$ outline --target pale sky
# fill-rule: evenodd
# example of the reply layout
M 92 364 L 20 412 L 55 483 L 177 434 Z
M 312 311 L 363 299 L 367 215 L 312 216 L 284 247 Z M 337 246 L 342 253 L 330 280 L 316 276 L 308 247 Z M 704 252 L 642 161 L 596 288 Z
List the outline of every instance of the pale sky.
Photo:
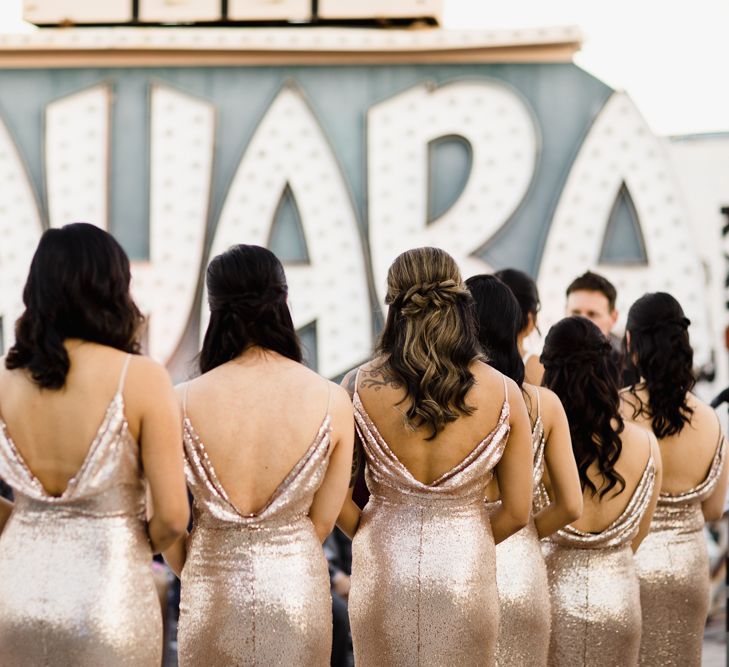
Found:
M 613 87 L 628 91 L 655 131 L 660 134 L 676 134 L 729 131 L 729 54 L 726 37 L 729 33 L 729 0 L 612 0 L 608 3 L 601 0 L 503 0 L 499 4 L 482 0 L 445 0 L 445 28 L 508 28 L 567 25 L 578 25 L 584 33 L 583 49 L 575 58 L 577 64 Z M 0 32 L 12 32 L 31 29 L 21 21 L 21 0 L 0 0 Z

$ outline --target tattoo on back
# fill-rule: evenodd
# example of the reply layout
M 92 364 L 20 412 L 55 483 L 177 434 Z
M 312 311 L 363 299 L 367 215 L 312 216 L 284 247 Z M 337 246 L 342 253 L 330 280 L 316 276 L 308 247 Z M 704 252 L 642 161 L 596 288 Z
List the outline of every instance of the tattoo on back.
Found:
M 402 384 L 399 379 L 388 366 L 383 365 L 372 369 L 362 370 L 361 385 L 366 388 L 370 388 L 375 391 L 388 386 L 394 389 L 402 388 Z

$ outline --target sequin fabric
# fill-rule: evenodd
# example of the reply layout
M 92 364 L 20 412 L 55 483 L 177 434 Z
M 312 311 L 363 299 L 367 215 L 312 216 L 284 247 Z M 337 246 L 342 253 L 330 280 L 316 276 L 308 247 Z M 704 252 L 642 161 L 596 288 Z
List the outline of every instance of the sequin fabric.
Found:
M 589 533 L 567 526 L 545 540 L 545 552 L 552 609 L 552 627 L 548 663 L 552 667 L 628 667 L 637 665 L 641 633 L 640 593 L 633 555 L 630 544 L 638 532 L 641 520 L 650 503 L 655 482 L 655 464 L 650 456 L 646 467 L 625 509 L 617 519 L 601 532 Z
M 550 605 L 546 567 L 533 517 L 527 526 L 496 546 L 496 568 L 501 620 L 496 652 L 496 666 L 501 667 L 542 666 L 546 664 L 549 645 L 550 627 Z M 538 414 L 532 432 L 533 460 L 533 482 L 535 506 L 538 500 L 544 469 L 544 457 L 545 443 L 543 422 L 538 406 Z M 495 512 L 501 502 L 487 504 L 490 513 Z
M 316 491 L 322 482 L 329 462 L 331 427 L 328 415 L 321 425 L 315 440 L 275 491 L 264 507 L 254 514 L 242 514 L 237 510 L 220 483 L 203 444 L 189 419 L 185 418 L 183 431 L 188 485 L 193 495 L 194 526 L 188 541 L 186 562 L 181 575 L 181 598 L 178 637 L 180 667 L 226 665 L 267 667 L 281 665 L 304 667 L 329 665 L 331 651 L 332 613 L 328 569 L 321 545 L 308 514 Z
M 709 604 L 709 564 L 706 543 L 703 533 L 704 521 L 701 504 L 714 490 L 724 463 L 726 444 L 721 436 L 708 474 L 702 483 L 680 494 L 661 493 L 649 532 L 635 556 L 640 586 L 643 623 L 643 632 L 640 651 L 640 664 L 646 667 L 699 667 L 701 663 L 702 640 Z
M 152 577 L 151 554 L 144 517 L 145 500 L 138 446 L 127 428 L 121 386 L 108 408 L 81 468 L 61 496 L 50 496 L 30 470 L 12 440 L 5 423 L 0 420 L 0 476 L 14 489 L 15 507 L 0 539 L 0 663 L 5 667 L 52 666 L 159 667 L 162 655 L 162 628 L 160 606 Z
M 484 498 L 487 485 L 509 437 L 509 403 L 505 400 L 496 426 L 462 462 L 430 484 L 419 483 L 395 456 L 368 415 L 356 389 L 353 398 L 356 427 L 365 451 L 367 486 L 371 494 L 353 542 L 353 561 L 349 608 L 356 667 L 471 666 L 492 665 L 499 624 L 499 612 L 495 573 L 495 548 Z

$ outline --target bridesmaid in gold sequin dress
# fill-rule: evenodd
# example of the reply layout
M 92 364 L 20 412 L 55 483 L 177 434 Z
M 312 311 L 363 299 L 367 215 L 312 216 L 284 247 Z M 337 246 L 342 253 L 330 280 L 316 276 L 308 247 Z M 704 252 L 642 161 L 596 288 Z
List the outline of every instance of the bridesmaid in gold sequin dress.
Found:
M 354 430 L 351 404 L 345 391 L 306 368 L 286 301 L 287 289 L 283 268 L 274 255 L 262 247 L 238 245 L 212 260 L 206 275 L 211 316 L 200 357 L 201 376 L 181 388 L 188 484 L 194 499 L 194 525 L 189 539 L 178 543 L 164 555 L 181 577 L 181 599 L 178 637 L 180 666 L 259 665 L 328 666 L 332 639 L 332 606 L 328 571 L 321 544 L 331 530 L 345 496 L 350 476 Z
M 582 491 L 573 453 L 567 420 L 559 399 L 549 390 L 524 383 L 524 366 L 516 343 L 522 314 L 519 304 L 509 287 L 493 275 L 479 275 L 468 279 L 466 283 L 475 300 L 479 327 L 479 339 L 491 366 L 510 377 L 521 386 L 532 422 L 534 513 L 527 526 L 496 547 L 496 564 L 501 620 L 496 656 L 497 666 L 546 665 L 550 638 L 550 606 L 546 567 L 539 541 L 580 517 L 582 509 Z M 499 484 L 494 480 L 488 488 L 489 507 L 491 512 L 498 507 Z M 542 484 L 545 462 L 552 482 L 554 501 L 544 493 Z
M 546 338 L 541 360 L 545 368 L 544 383 L 560 397 L 568 417 L 574 450 L 584 494 L 584 511 L 579 520 L 558 531 L 547 540 L 545 551 L 552 607 L 552 628 L 548 665 L 555 667 L 629 667 L 637 665 L 641 633 L 640 594 L 633 554 L 647 533 L 660 487 L 660 455 L 654 436 L 646 430 L 623 421 L 619 413 L 618 372 L 611 359 L 611 346 L 596 326 L 584 317 L 569 317 L 553 326 Z M 552 485 L 547 473 L 544 480 L 548 489 Z
M 14 489 L 14 506 L 4 503 L 0 540 L 0 662 L 4 667 L 57 666 L 159 667 L 162 655 L 162 628 L 160 608 L 152 576 L 152 553 L 168 546 L 184 532 L 188 517 L 177 403 L 167 372 L 146 358 L 127 354 L 138 350 L 137 333 L 141 318 L 129 295 L 129 263 L 121 247 L 108 234 L 90 225 L 76 224 L 44 233 L 34 257 L 24 295 L 26 310 L 18 322 L 15 341 L 0 372 L 0 476 Z M 145 519 L 145 477 L 155 509 L 148 523 Z
M 528 415 L 516 384 L 480 361 L 472 302 L 453 259 L 440 249 L 420 248 L 401 254 L 388 270 L 388 319 L 377 348 L 377 358 L 345 379 L 353 393 L 356 425 L 366 461 L 366 480 L 371 495 L 363 513 L 349 500 L 339 518 L 340 528 L 354 537 L 352 573 L 349 606 L 356 666 L 361 667 L 435 665 L 492 665 L 499 620 L 494 545 L 527 524 L 531 498 L 531 459 Z M 495 470 L 503 490 L 502 505 L 489 520 L 484 501 L 486 488 Z
M 651 667 L 698 667 L 701 663 L 702 639 L 709 603 L 709 563 L 703 530 L 704 522 L 721 518 L 727 491 L 726 445 L 715 413 L 691 393 L 694 382 L 692 367 L 693 356 L 687 330 L 689 323 L 677 301 L 666 293 L 646 294 L 632 306 L 628 316 L 626 341 L 640 381 L 622 392 L 624 416 L 651 430 L 657 436 L 664 463 L 663 481 L 656 511 L 648 534 L 636 556 L 641 592 L 643 627 L 639 664 Z

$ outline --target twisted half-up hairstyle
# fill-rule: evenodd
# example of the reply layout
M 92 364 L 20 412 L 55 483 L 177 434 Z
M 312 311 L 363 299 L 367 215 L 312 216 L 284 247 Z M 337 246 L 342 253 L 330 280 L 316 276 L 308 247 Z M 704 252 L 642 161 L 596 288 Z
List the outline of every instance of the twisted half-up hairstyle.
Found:
M 275 255 L 263 247 L 239 244 L 212 259 L 207 269 L 206 281 L 210 311 L 210 319 L 204 338 L 199 360 L 200 372 L 204 373 L 235 358 L 251 346 L 258 346 L 276 352 L 297 362 L 302 362 L 302 352 L 287 303 L 288 288 L 283 267 Z
M 23 291 L 25 310 L 15 325 L 15 343 L 8 351 L 5 361 L 7 369 L 26 368 L 34 382 L 43 388 L 58 389 L 64 387 L 70 367 L 70 360 L 64 344 L 65 339 L 76 338 L 108 346 L 130 353 L 138 353 L 140 349 L 139 335 L 143 317 L 130 295 L 130 267 L 128 257 L 117 241 L 105 231 L 88 223 L 73 223 L 58 229 L 50 229 L 44 232 L 31 262 L 28 278 Z
M 406 390 L 411 403 L 405 414 L 406 423 L 413 428 L 425 427 L 431 430 L 427 439 L 432 439 L 450 422 L 465 414 L 471 414 L 474 409 L 466 404 L 465 397 L 476 381 L 469 366 L 482 357 L 477 339 L 473 299 L 463 283 L 456 262 L 449 254 L 438 248 L 427 247 L 409 250 L 397 257 L 388 271 L 386 302 L 389 306 L 386 322 L 375 351 L 384 357 L 386 366 Z
M 573 448 L 583 491 L 587 488 L 601 499 L 614 488 L 616 496 L 626 488 L 625 479 L 614 469 L 622 451 L 622 443 L 619 435 L 624 429 L 624 422 L 620 414 L 618 371 L 611 353 L 611 345 L 595 324 L 583 317 L 568 317 L 555 324 L 547 335 L 540 360 L 544 367 L 543 385 L 555 392 L 563 404 L 569 423 Z M 603 481 L 598 487 L 588 476 L 587 471 L 593 463 L 597 464 L 598 471 Z
M 650 418 L 653 432 L 659 439 L 679 433 L 690 420 L 693 412 L 687 402 L 687 395 L 695 385 L 693 370 L 693 351 L 689 342 L 688 328 L 690 324 L 677 300 L 667 292 L 647 293 L 633 304 L 628 314 L 626 329 L 630 334 L 629 350 L 626 337 L 624 344 L 628 363 L 633 365 L 648 393 L 648 406 L 644 405 L 636 393 L 637 402 L 634 417 L 643 414 Z M 630 388 L 635 389 L 637 383 Z
M 521 387 L 525 374 L 524 364 L 518 349 L 517 338 L 521 328 L 522 314 L 518 301 L 510 288 L 494 275 L 481 274 L 467 279 L 466 284 L 474 299 L 479 341 L 482 348 L 487 357 L 487 363 L 497 370 L 513 380 Z

